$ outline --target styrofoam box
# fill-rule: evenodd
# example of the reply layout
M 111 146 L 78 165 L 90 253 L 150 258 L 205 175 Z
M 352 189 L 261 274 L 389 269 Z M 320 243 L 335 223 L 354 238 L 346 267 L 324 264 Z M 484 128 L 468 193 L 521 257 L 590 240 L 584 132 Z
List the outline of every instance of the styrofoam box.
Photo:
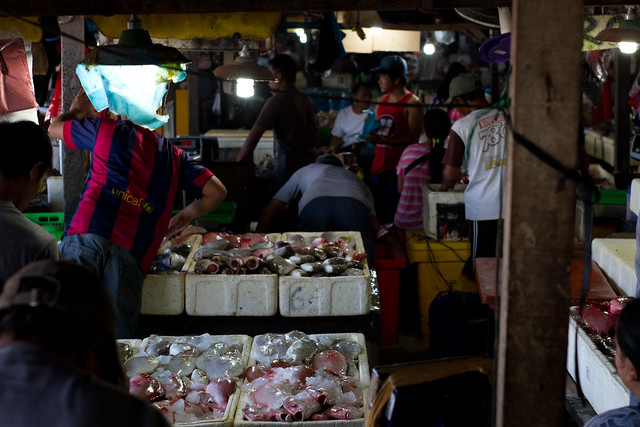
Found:
M 440 191 L 440 184 L 428 184 L 423 186 L 422 192 L 423 198 L 423 228 L 427 236 L 434 239 L 438 239 L 438 223 L 436 204 L 448 204 L 453 205 L 460 204 L 464 204 L 464 191 L 467 184 L 456 184 L 453 188 L 448 191 Z M 445 236 L 444 240 L 461 240 L 452 236 Z M 461 221 L 465 220 L 463 210 Z
M 614 282 L 613 284 L 617 289 L 619 294 L 627 296 L 635 296 L 637 279 L 635 269 L 635 265 L 636 243 L 635 239 L 598 238 L 592 240 L 592 258 L 606 275 Z
M 313 334 L 308 336 L 317 341 L 317 337 L 342 338 L 357 342 L 360 345 L 361 351 L 358 362 L 358 369 L 363 390 L 365 405 L 367 401 L 367 397 L 370 381 L 370 372 L 366 348 L 366 344 L 364 335 L 360 333 L 328 333 L 324 334 Z M 285 424 L 287 425 L 298 426 L 339 427 L 343 426 L 356 427 L 360 427 L 365 425 L 365 418 L 349 420 L 302 421 L 299 421 Z M 245 401 L 242 397 L 238 403 L 233 426 L 267 427 L 272 427 L 276 422 L 251 421 L 245 420 L 243 416 L 242 411 L 246 405 Z M 246 366 L 251 366 L 256 364 L 255 349 L 256 336 L 254 338 L 248 365 Z M 244 383 L 247 383 L 246 377 Z
M 371 274 L 366 259 L 362 261 L 364 265 L 364 276 L 305 277 L 278 276 L 278 286 L 280 315 L 287 317 L 298 317 L 359 315 L 368 313 L 370 308 L 370 282 Z M 350 243 L 355 241 L 355 250 L 365 252 L 360 232 L 350 231 L 336 231 L 332 233 L 345 237 Z M 289 232 L 282 234 L 282 239 L 287 240 L 291 235 L 298 234 L 303 236 L 307 244 L 311 243 L 314 238 L 320 236 L 322 232 Z
M 632 180 L 631 184 L 630 197 L 629 206 L 630 204 L 630 209 L 634 214 L 639 215 L 640 211 L 640 179 L 637 178 Z
M 233 426 L 233 420 L 241 393 L 241 383 L 237 383 L 236 390 L 233 395 L 229 397 L 228 403 L 223 417 L 215 420 L 206 420 L 187 423 L 177 423 L 171 424 L 175 427 L 204 427 L 211 426 L 222 427 Z M 212 335 L 212 339 L 223 339 L 224 337 L 238 339 L 242 344 L 242 360 L 246 367 L 248 364 L 252 342 L 252 337 L 245 335 Z M 161 336 L 162 339 L 171 342 L 183 337 L 178 336 Z M 142 345 L 145 349 L 148 342 L 148 337 L 142 340 Z
M 244 275 L 202 274 L 193 273 L 196 260 L 192 258 L 185 279 L 185 307 L 187 315 L 198 316 L 271 316 L 277 314 L 278 304 L 278 278 L 276 274 L 248 274 Z M 273 233 L 268 235 L 270 241 L 275 243 L 281 238 L 280 234 Z
M 595 345 L 574 319 L 570 315 L 567 354 L 567 369 L 572 378 L 576 381 L 575 357 L 576 348 L 575 344 L 576 336 L 576 328 L 578 332 L 577 336 L 578 344 L 577 348 L 578 356 L 578 373 L 582 390 L 592 407 L 598 414 L 612 409 L 630 405 L 630 393 L 618 375 L 615 367 Z
M 141 314 L 152 315 L 178 315 L 184 313 L 185 299 L 185 274 L 190 263 L 189 259 L 193 256 L 194 251 L 200 246 L 203 236 L 199 234 L 195 234 L 186 238 L 184 242 L 192 245 L 192 250 L 180 273 L 156 274 L 151 274 L 147 275 L 143 283 L 142 292 L 142 297 Z M 169 242 L 164 242 L 158 252 L 162 252 L 165 248 L 169 246 Z

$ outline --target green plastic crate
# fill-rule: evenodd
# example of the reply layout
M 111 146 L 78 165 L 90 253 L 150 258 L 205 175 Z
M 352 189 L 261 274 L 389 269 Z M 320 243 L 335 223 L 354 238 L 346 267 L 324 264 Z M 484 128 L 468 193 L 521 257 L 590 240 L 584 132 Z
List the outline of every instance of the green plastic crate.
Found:
M 64 212 L 39 212 L 37 213 L 24 213 L 25 217 L 37 224 L 40 225 L 47 231 L 51 234 L 59 241 L 64 231 Z
M 215 221 L 219 224 L 231 224 L 233 221 L 235 215 L 237 204 L 231 201 L 222 201 L 218 207 L 213 211 L 208 214 L 201 216 L 200 219 L 201 222 L 206 222 Z M 180 212 L 174 209 L 173 214 Z
M 610 189 L 599 189 L 600 198 L 596 205 L 626 205 L 627 201 L 627 195 L 626 190 Z M 595 200 L 595 196 L 592 193 L 592 201 Z M 579 200 L 583 200 L 582 199 L 578 193 Z

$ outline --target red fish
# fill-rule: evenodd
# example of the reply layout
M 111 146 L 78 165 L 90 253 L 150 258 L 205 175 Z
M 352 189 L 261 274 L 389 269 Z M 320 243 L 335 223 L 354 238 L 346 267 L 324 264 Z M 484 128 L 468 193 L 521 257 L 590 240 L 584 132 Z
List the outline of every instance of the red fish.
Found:
M 345 356 L 337 350 L 327 350 L 315 355 L 312 360 L 312 367 L 316 370 L 322 370 L 337 376 L 345 375 L 347 371 L 347 364 Z

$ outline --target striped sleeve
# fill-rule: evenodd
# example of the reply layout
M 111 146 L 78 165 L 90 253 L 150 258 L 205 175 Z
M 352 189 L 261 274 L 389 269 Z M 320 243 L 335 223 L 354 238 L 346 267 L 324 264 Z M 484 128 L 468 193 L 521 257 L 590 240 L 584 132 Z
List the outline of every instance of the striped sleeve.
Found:
M 180 158 L 180 178 L 179 185 L 186 191 L 188 196 L 192 198 L 200 198 L 202 194 L 202 189 L 206 183 L 214 174 L 199 162 L 195 160 L 181 149 L 174 147 L 176 153 Z
M 64 123 L 63 130 L 63 137 L 65 144 L 68 149 L 79 149 L 91 151 L 94 149 L 101 121 L 101 118 L 90 118 L 92 119 L 71 120 Z

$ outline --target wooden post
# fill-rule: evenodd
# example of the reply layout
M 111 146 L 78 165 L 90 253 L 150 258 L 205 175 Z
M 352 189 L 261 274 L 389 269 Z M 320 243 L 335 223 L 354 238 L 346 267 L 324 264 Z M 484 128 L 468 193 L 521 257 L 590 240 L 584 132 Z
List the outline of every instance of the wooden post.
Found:
M 62 100 L 62 111 L 67 112 L 81 86 L 75 71 L 77 65 L 84 57 L 84 43 L 77 40 L 84 40 L 84 16 L 65 17 L 59 25 L 62 33 L 61 46 Z M 87 162 L 84 161 L 83 150 L 69 150 L 64 146 L 63 151 L 63 170 L 64 220 L 66 228 L 76 210 L 79 203 L 81 194 L 85 183 Z M 68 38 L 65 34 L 72 36 L 75 40 Z
M 618 49 L 614 49 L 615 86 L 614 125 L 615 133 L 614 154 L 614 176 L 616 180 L 616 187 L 620 189 L 625 189 L 630 183 L 629 167 L 630 153 L 630 128 L 629 107 L 626 102 L 629 90 L 632 84 L 630 72 L 631 62 L 631 55 L 622 53 Z
M 568 319 L 570 299 L 570 265 L 575 207 L 575 184 L 567 180 L 562 190 L 557 191 L 560 174 L 515 142 L 508 129 L 508 158 L 502 277 L 496 388 L 496 426 L 562 426 L 564 413 Z M 583 18 L 583 2 L 579 0 L 541 0 L 537 2 L 514 0 L 511 52 L 512 73 L 510 87 L 512 124 L 515 130 L 546 151 L 568 168 L 576 168 L 580 103 L 580 66 Z

